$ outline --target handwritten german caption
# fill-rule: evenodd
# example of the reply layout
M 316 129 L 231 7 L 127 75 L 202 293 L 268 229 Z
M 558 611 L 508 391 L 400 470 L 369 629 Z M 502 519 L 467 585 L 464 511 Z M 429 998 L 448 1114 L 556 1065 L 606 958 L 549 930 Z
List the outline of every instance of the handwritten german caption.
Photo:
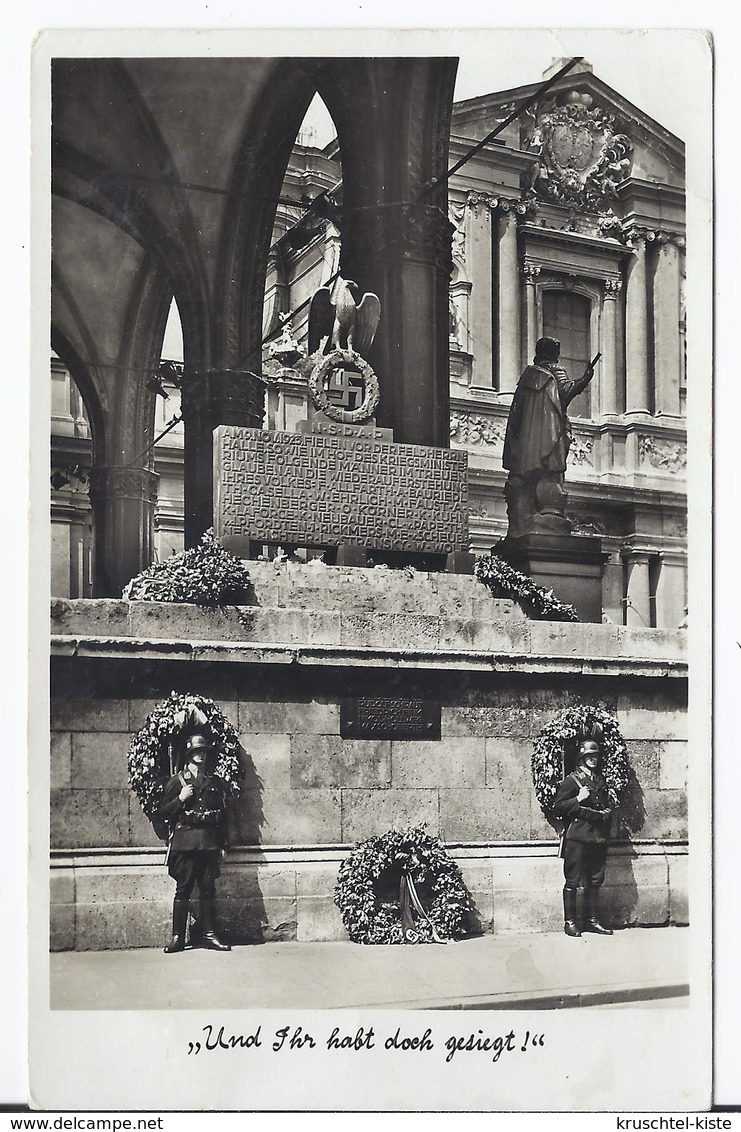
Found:
M 441 1036 L 429 1026 L 419 1033 L 407 1032 L 401 1027 L 391 1028 L 388 1033 L 377 1032 L 373 1026 L 362 1026 L 349 1033 L 335 1025 L 328 1034 L 314 1036 L 301 1026 L 284 1026 L 268 1033 L 260 1024 L 252 1033 L 228 1033 L 224 1027 L 207 1024 L 202 1029 L 200 1038 L 188 1042 L 188 1055 L 264 1048 L 277 1055 L 298 1051 L 326 1050 L 351 1052 L 357 1054 L 381 1048 L 387 1051 L 435 1053 L 449 1063 L 460 1056 L 473 1053 L 486 1055 L 494 1063 L 511 1054 L 521 1054 L 542 1049 L 545 1045 L 545 1035 L 524 1029 L 518 1033 L 512 1030 L 505 1034 L 497 1034 L 478 1029 L 474 1031 L 445 1033 Z

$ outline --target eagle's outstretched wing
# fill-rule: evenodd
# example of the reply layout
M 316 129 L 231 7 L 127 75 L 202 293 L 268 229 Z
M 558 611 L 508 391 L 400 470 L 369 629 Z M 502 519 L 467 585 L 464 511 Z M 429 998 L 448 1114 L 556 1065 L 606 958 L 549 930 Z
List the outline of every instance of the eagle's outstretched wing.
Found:
M 330 297 L 330 287 L 321 287 L 313 296 L 309 309 L 308 332 L 308 345 L 309 357 L 320 348 L 323 339 L 328 338 L 330 345 L 335 315 L 333 306 Z
M 356 308 L 355 323 L 355 330 L 353 338 L 353 344 L 355 349 L 363 358 L 367 358 L 367 354 L 372 344 L 380 320 L 381 308 L 380 300 L 375 293 L 366 292 Z

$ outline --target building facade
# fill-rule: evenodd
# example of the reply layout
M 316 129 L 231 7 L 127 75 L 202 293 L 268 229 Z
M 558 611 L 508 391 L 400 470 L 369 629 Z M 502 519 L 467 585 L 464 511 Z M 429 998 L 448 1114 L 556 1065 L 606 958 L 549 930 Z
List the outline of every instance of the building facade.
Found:
M 673 628 L 685 623 L 687 598 L 686 439 L 684 144 L 600 80 L 584 62 L 518 115 L 451 177 L 448 185 L 453 267 L 449 287 L 450 445 L 468 451 L 471 548 L 484 553 L 506 533 L 502 447 L 509 405 L 519 376 L 542 334 L 560 338 L 565 369 L 575 378 L 598 352 L 602 355 L 592 385 L 571 407 L 574 435 L 567 474 L 568 510 L 578 532 L 599 534 L 608 557 L 603 578 L 603 618 L 615 624 Z M 321 149 L 299 137 L 290 161 L 276 215 L 265 290 L 263 373 L 266 427 L 290 431 L 313 411 L 307 392 L 305 363 L 290 356 L 293 343 L 306 358 L 309 296 L 339 270 L 344 225 L 341 152 L 336 141 Z M 58 596 L 92 596 L 94 542 L 87 479 L 91 446 L 83 402 L 68 371 L 56 358 L 52 364 L 52 454 L 53 592 Z M 183 546 L 183 425 L 178 423 L 153 447 L 157 486 L 152 548 L 159 559 Z M 537 92 L 537 84 L 454 103 L 450 144 L 451 166 Z M 156 396 L 154 435 L 159 436 L 179 413 L 179 389 L 165 380 L 167 398 Z M 377 368 L 383 394 L 392 395 L 393 377 Z M 330 193 L 330 206 L 306 208 L 321 193 Z

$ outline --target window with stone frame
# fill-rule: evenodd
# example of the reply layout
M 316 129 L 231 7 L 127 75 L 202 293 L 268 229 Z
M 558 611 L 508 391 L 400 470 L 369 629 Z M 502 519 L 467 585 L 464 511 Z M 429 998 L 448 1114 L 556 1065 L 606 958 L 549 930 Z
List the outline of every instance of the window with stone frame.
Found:
M 545 290 L 542 295 L 543 335 L 558 339 L 561 344 L 560 362 L 571 380 L 581 377 L 592 355 L 590 332 L 591 300 L 575 291 L 560 290 Z M 591 396 L 588 388 L 574 400 L 569 408 L 569 415 L 573 417 L 589 418 L 591 414 Z

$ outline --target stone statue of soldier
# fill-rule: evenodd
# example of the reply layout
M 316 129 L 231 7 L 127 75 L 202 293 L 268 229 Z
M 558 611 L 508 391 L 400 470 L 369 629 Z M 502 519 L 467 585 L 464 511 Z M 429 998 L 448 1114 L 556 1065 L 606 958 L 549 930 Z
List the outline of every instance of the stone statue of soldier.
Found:
M 567 408 L 571 401 L 588 386 L 594 374 L 595 361 L 590 363 L 581 377 L 572 381 L 559 363 L 560 343 L 556 338 L 545 337 L 538 340 L 533 363 L 524 370 L 514 395 L 508 419 L 503 450 L 503 467 L 509 471 L 505 492 L 508 515 L 508 540 L 532 533 L 569 534 L 572 526 L 564 513 L 566 498 L 563 485 L 571 436 Z
M 220 874 L 220 863 L 227 841 L 225 784 L 213 771 L 216 755 L 213 745 L 204 734 L 197 733 L 190 736 L 186 744 L 184 768 L 166 782 L 158 814 L 171 827 L 167 861 L 169 873 L 176 883 L 172 923 L 172 938 L 164 950 L 167 954 L 184 951 L 190 898 L 197 884 L 199 894 L 199 921 L 202 947 L 213 950 L 230 951 L 230 946 L 220 940 L 215 930 L 213 909 L 216 881 Z
M 562 781 L 556 792 L 553 811 L 564 823 L 561 845 L 565 881 L 563 893 L 565 935 L 578 938 L 584 931 L 602 935 L 613 935 L 612 931 L 601 924 L 598 913 L 599 890 L 604 882 L 612 808 L 605 780 L 599 772 L 601 756 L 599 744 L 594 738 L 584 737 L 580 743 L 576 769 Z M 583 914 L 579 916 L 578 903 L 579 889 L 583 892 Z

